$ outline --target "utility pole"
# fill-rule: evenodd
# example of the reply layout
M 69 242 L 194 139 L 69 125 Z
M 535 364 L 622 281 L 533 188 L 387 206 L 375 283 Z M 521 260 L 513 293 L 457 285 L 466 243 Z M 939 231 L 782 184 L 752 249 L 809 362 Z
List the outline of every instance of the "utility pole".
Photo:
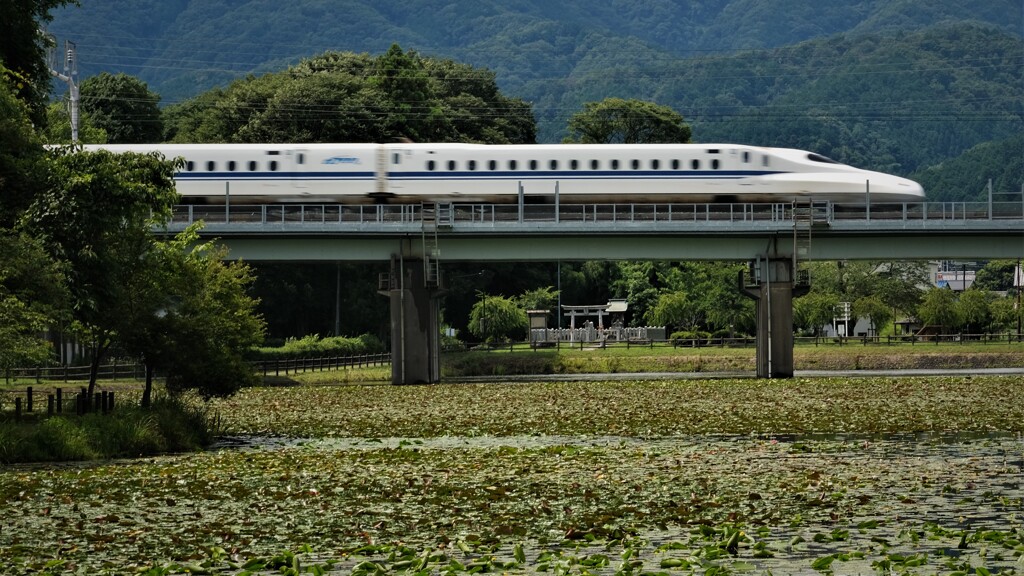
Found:
M 74 43 L 70 41 L 65 42 L 63 73 L 59 72 L 53 68 L 52 60 L 50 72 L 52 76 L 68 84 L 70 96 L 70 119 L 72 143 L 79 143 L 79 95 L 77 58 L 76 47 Z

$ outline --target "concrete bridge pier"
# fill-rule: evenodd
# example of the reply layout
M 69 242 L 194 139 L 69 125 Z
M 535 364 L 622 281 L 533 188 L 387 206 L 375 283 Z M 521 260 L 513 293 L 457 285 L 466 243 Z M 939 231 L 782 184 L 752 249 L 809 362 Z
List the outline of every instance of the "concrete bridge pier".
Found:
M 793 298 L 806 294 L 810 288 L 807 283 L 797 282 L 792 258 L 761 258 L 751 263 L 753 282 L 749 284 L 740 273 L 740 292 L 756 300 L 756 354 L 757 374 L 758 378 L 791 378 L 794 372 L 793 351 Z
M 392 384 L 430 384 L 440 382 L 440 364 L 439 296 L 443 292 L 438 287 L 426 281 L 427 272 L 423 261 L 392 258 L 391 273 L 382 276 L 378 292 L 390 298 L 392 366 Z

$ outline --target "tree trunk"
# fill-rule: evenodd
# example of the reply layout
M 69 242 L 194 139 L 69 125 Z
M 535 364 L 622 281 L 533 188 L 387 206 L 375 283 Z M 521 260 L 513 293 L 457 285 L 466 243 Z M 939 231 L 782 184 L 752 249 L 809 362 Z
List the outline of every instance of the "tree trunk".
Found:
M 99 365 L 101 360 L 101 355 L 97 347 L 94 351 L 93 357 L 90 363 L 90 372 L 88 390 L 88 394 L 91 398 L 94 393 L 95 387 L 97 382 Z
M 90 373 L 88 391 L 88 395 L 91 397 L 94 393 L 95 388 L 98 377 L 98 372 L 100 364 L 107 351 L 109 350 L 110 344 L 109 342 L 105 345 L 96 344 L 93 348 L 93 356 L 90 365 Z
M 150 407 L 152 394 L 152 383 L 154 371 L 154 367 L 151 363 L 147 362 L 145 364 L 146 375 L 145 380 L 145 386 L 141 402 L 141 406 L 144 408 Z

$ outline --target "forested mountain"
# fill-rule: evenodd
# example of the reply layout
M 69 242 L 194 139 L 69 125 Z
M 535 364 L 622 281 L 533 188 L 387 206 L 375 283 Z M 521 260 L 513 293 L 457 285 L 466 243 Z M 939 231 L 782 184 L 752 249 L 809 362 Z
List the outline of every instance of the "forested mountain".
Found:
M 83 77 L 103 70 L 138 75 L 162 96 L 162 104 L 173 104 L 244 75 L 276 71 L 329 50 L 382 54 L 390 45 L 493 70 L 502 93 L 532 103 L 539 142 L 557 142 L 564 136 L 567 120 L 587 102 L 612 97 L 647 99 L 678 110 L 693 127 L 693 139 L 808 148 L 858 166 L 908 174 L 948 160 L 981 143 L 1007 138 L 1023 130 L 1024 8 L 1017 0 L 998 0 L 971 4 L 956 0 L 852 0 L 844 2 L 729 0 L 680 1 L 642 0 L 604 2 L 517 0 L 400 1 L 396 0 L 296 0 L 284 3 L 261 0 L 81 0 L 81 7 L 59 11 L 49 31 L 78 43 Z
M 950 201 L 986 201 L 988 196 L 987 189 L 989 179 L 996 194 L 993 200 L 1020 202 L 1024 171 L 1024 133 L 1020 133 L 1008 139 L 980 144 L 958 157 L 912 174 L 911 178 L 921 183 L 932 197 Z

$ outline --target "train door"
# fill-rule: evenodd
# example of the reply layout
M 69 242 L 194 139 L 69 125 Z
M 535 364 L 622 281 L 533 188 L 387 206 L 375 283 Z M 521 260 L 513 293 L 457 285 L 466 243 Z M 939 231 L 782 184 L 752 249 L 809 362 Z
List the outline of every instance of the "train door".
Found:
M 308 188 L 309 184 L 308 175 L 308 163 L 310 159 L 307 149 L 293 149 L 288 152 L 290 159 L 290 165 L 291 178 L 293 187 L 301 189 Z
M 408 183 L 407 178 L 411 169 L 412 152 L 410 149 L 389 147 L 386 152 L 382 164 L 386 180 L 387 190 L 391 196 L 408 191 Z

